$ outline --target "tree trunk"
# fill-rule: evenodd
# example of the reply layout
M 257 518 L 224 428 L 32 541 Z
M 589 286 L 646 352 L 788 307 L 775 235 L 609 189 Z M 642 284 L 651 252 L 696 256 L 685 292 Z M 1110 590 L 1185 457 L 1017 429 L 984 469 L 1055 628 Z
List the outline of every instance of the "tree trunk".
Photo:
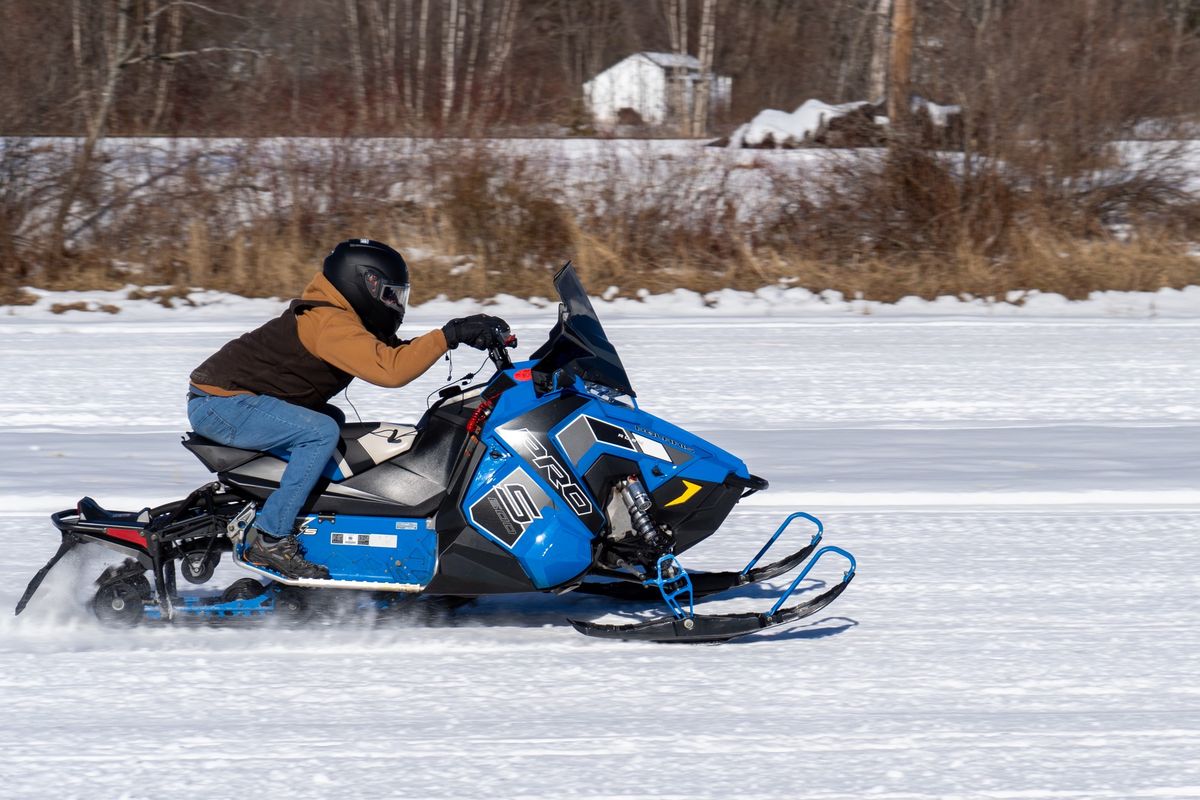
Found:
M 403 57 L 405 66 L 403 84 L 403 102 L 405 107 L 410 113 L 414 110 L 413 83 L 410 69 L 413 50 L 413 39 L 412 0 L 403 0 L 404 4 L 402 16 L 403 20 Z
M 689 114 L 686 106 L 684 77 L 687 71 L 680 65 L 671 65 L 667 72 L 669 83 L 667 94 L 669 105 L 668 119 L 673 122 L 681 135 L 688 135 Z M 687 55 L 688 42 L 687 21 L 687 0 L 667 0 L 668 31 L 673 54 L 678 61 Z
M 361 131 L 368 112 L 366 89 L 366 79 L 364 62 L 360 40 L 360 31 L 357 8 L 357 0 L 345 0 L 345 6 L 347 18 L 347 33 L 349 37 L 351 62 L 354 78 L 354 87 L 356 130 Z
M 133 13 L 133 0 L 118 0 L 115 38 L 109 39 L 105 36 L 107 57 L 106 72 L 96 106 L 88 123 L 86 135 L 76 156 L 71 174 L 55 214 L 51 234 L 51 245 L 56 255 L 67 255 L 65 236 L 66 221 L 74 204 L 85 178 L 91 167 L 96 147 L 104 132 L 107 120 L 112 108 L 125 61 L 131 58 L 138 45 L 136 37 L 129 43 L 128 23 Z
M 895 0 L 893 19 L 893 35 L 891 49 L 889 89 L 888 94 L 888 115 L 892 129 L 897 131 L 904 128 L 910 114 L 909 104 L 910 100 L 911 68 L 915 22 L 915 4 L 913 0 Z
M 488 113 L 494 115 L 497 108 L 497 102 L 502 100 L 505 88 L 499 85 L 512 50 L 520 0 L 502 0 L 499 16 L 494 20 L 490 30 L 494 35 L 489 38 L 489 59 L 483 87 L 483 91 L 487 99 L 486 106 Z
M 366 7 L 369 18 L 369 24 L 374 33 L 376 82 L 378 86 L 378 96 L 384 105 L 383 113 L 378 115 L 385 121 L 390 132 L 395 124 L 399 95 L 396 72 L 396 0 L 389 0 L 386 17 L 380 0 L 369 0 Z
M 443 126 L 449 122 L 454 100 L 456 84 L 456 44 L 459 39 L 458 33 L 459 27 L 459 0 L 444 0 L 445 6 L 443 37 L 443 78 L 442 112 L 441 119 Z
M 400 78 L 398 67 L 398 0 L 388 0 L 387 25 L 388 38 L 387 55 L 387 71 L 386 78 L 388 109 L 386 114 L 390 133 L 394 133 L 401 101 L 399 84 Z
M 81 128 L 91 119 L 91 111 L 92 97 L 89 77 L 84 70 L 84 60 L 82 48 L 82 16 L 80 6 L 80 0 L 72 0 L 71 5 L 72 35 L 72 52 L 82 113 Z
M 472 97 L 476 90 L 476 72 L 481 40 L 484 29 L 483 23 L 485 7 L 484 0 L 474 0 L 471 18 L 470 46 L 467 58 L 466 74 L 463 86 L 463 100 L 461 108 L 461 115 L 464 120 L 469 122 Z
M 882 103 L 886 100 L 887 86 L 887 67 L 889 51 L 889 27 L 893 0 L 878 0 L 875 11 L 874 30 L 867 99 L 873 102 Z
M 167 61 L 161 65 L 150 126 L 152 131 L 158 132 L 165 110 L 170 87 L 175 73 L 175 61 Z M 179 49 L 182 39 L 182 6 L 175 6 L 169 11 L 168 52 L 173 52 Z
M 712 85 L 712 67 L 715 45 L 715 24 L 716 0 L 704 0 L 703 4 L 698 47 L 699 79 L 695 85 L 695 92 L 691 132 L 693 136 L 705 136 L 708 132 L 708 120 L 709 102 Z
M 417 42 L 418 52 L 416 70 L 414 77 L 416 101 L 416 112 L 418 119 L 423 119 L 425 112 L 425 91 L 427 83 L 426 75 L 428 48 L 427 35 L 430 0 L 421 0 L 418 25 Z

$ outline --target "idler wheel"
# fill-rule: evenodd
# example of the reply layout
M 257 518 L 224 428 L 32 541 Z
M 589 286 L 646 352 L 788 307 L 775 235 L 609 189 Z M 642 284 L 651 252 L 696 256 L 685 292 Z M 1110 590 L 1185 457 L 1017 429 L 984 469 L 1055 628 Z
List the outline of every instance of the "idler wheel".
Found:
M 93 612 L 102 624 L 113 627 L 131 627 L 137 625 L 144 616 L 146 598 L 151 594 L 149 584 L 145 577 L 139 576 L 115 581 L 102 585 L 97 591 L 92 601 Z
M 184 555 L 180 562 L 180 571 L 185 580 L 193 584 L 203 584 L 211 578 L 220 560 L 220 552 L 214 549 L 206 555 L 204 551 L 195 551 Z
M 228 602 L 251 599 L 262 594 L 266 591 L 266 587 L 258 581 L 252 578 L 241 578 L 226 588 L 221 595 L 222 602 Z

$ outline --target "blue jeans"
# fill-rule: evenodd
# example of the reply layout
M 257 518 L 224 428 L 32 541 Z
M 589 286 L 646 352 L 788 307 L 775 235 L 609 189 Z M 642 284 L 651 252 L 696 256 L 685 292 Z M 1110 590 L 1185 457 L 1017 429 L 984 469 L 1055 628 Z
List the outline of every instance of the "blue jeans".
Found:
M 255 526 L 270 536 L 284 537 L 292 533 L 298 514 L 336 449 L 340 436 L 341 411 L 330 405 L 327 414 L 264 395 L 237 395 L 228 397 L 203 395 L 188 401 L 188 416 L 195 433 L 225 445 L 251 450 L 288 450 L 288 463 L 282 475 L 279 488 L 270 495 L 255 520 Z

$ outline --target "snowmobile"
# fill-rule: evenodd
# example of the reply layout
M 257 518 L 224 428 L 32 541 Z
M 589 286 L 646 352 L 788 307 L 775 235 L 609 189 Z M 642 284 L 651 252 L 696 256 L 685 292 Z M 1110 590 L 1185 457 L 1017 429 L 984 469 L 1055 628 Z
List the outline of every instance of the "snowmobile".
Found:
M 624 367 L 569 261 L 553 278 L 560 300 L 558 321 L 530 360 L 513 364 L 504 345 L 515 346 L 514 338 L 487 351 L 496 372 L 483 384 L 446 386 L 416 425 L 364 422 L 343 425 L 341 442 L 297 523 L 305 558 L 328 568 L 328 579 L 287 577 L 243 560 L 255 512 L 278 485 L 288 454 L 235 449 L 188 432 L 182 442 L 217 478 L 177 502 L 138 511 L 107 511 L 89 497 L 50 517 L 62 540 L 53 557 L 32 579 L 15 609 L 20 614 L 54 565 L 80 543 L 97 543 L 127 557 L 101 573 L 91 606 L 101 622 L 127 626 L 147 620 L 211 620 L 281 615 L 302 618 L 338 589 L 382 610 L 420 594 L 455 603 L 482 596 L 527 592 L 582 592 L 622 601 L 665 605 L 667 610 L 648 620 L 613 625 L 572 619 L 574 628 L 589 636 L 669 642 L 720 642 L 801 619 L 824 608 L 846 589 L 855 573 L 855 558 L 843 548 L 820 545 L 824 526 L 804 511 L 790 514 L 741 571 L 688 572 L 678 556 L 715 533 L 739 500 L 769 487 L 733 455 L 641 409 Z M 695 600 L 789 573 L 804 565 L 769 610 L 759 613 L 697 614 Z M 847 564 L 839 582 L 803 602 L 787 603 L 819 560 L 835 555 Z M 249 574 L 219 591 L 180 591 L 175 575 L 204 587 L 225 555 Z M 798 519 L 816 527 L 803 547 L 771 563 L 759 562 Z

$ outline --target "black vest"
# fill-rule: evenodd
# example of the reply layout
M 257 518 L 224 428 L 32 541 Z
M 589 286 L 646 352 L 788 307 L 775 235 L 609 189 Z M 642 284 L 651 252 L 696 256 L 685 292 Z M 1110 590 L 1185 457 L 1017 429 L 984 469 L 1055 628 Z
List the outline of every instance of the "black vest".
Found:
M 353 380 L 353 376 L 314 356 L 301 343 L 297 328 L 297 317 L 314 307 L 336 307 L 331 302 L 294 300 L 282 315 L 226 344 L 191 373 L 191 383 L 270 396 L 312 409 L 319 409 Z

